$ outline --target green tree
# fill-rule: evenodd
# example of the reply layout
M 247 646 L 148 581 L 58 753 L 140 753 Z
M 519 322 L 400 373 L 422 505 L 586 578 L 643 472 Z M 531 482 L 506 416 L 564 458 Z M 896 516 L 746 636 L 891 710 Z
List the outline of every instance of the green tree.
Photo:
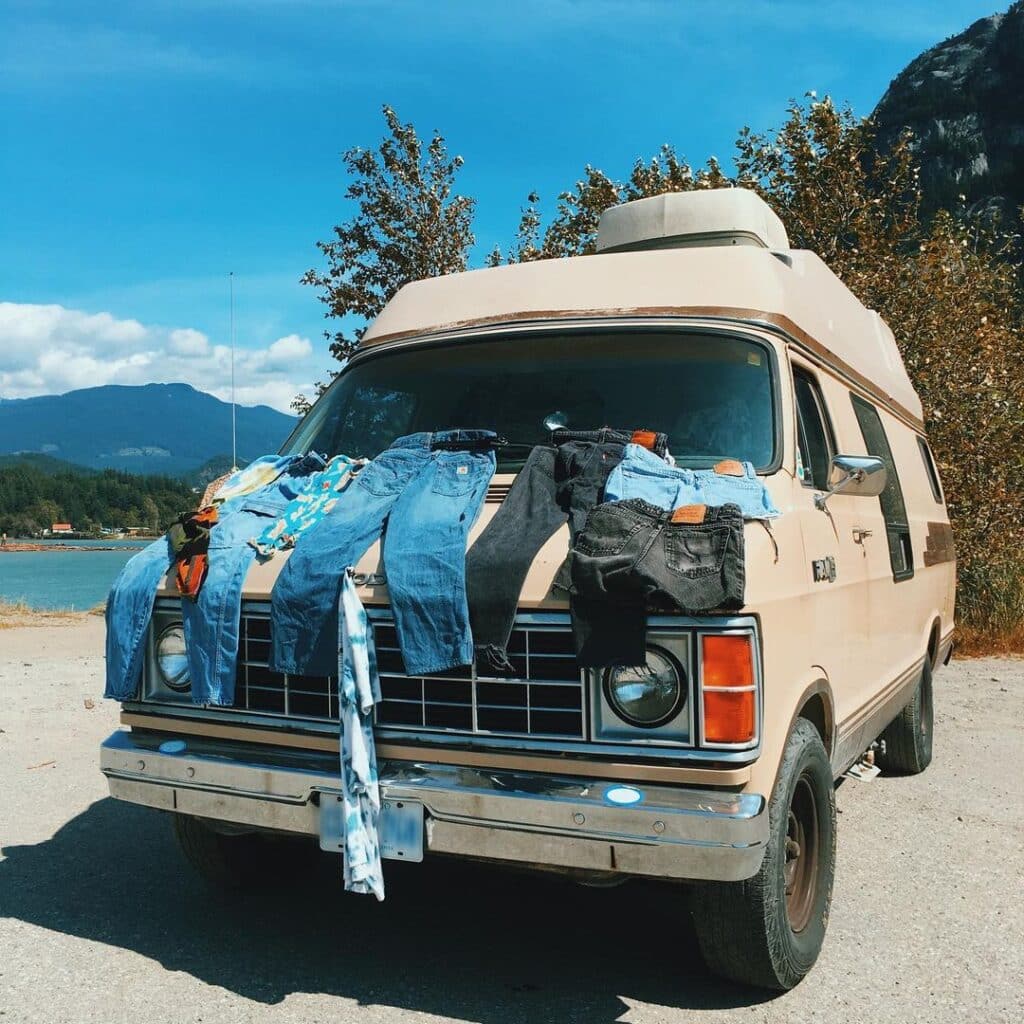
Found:
M 877 309 L 893 330 L 909 373 L 923 401 L 930 438 L 942 473 L 959 551 L 958 617 L 978 637 L 1004 636 L 1024 625 L 1024 312 L 1019 267 L 1012 264 L 1013 239 L 945 211 L 923 226 L 918 217 L 920 194 L 912 138 L 905 134 L 880 151 L 873 122 L 810 95 L 803 103 L 791 103 L 781 129 L 760 134 L 743 127 L 736 142 L 735 174 L 728 177 L 714 159 L 696 171 L 666 146 L 650 161 L 637 160 L 627 181 L 616 181 L 589 165 L 574 187 L 560 195 L 553 221 L 543 230 L 536 196 L 531 196 L 510 261 L 593 253 L 600 214 L 611 205 L 666 192 L 739 185 L 757 191 L 783 219 L 792 247 L 816 251 L 867 307 Z M 525 232 L 534 244 L 521 244 Z
M 342 158 L 350 180 L 344 198 L 356 204 L 355 214 L 333 228 L 333 238 L 316 244 L 326 260 L 326 269 L 310 269 L 301 281 L 318 289 L 320 301 L 327 307 L 326 316 L 339 324 L 325 333 L 332 355 L 343 362 L 349 356 L 370 322 L 401 287 L 411 281 L 466 270 L 473 241 L 472 224 L 475 201 L 455 192 L 456 177 L 464 162 L 461 156 L 450 156 L 444 138 L 435 132 L 425 147 L 412 124 L 403 124 L 393 109 L 385 105 L 382 112 L 389 132 L 375 150 L 352 148 Z M 292 404 L 301 414 L 309 406 L 301 396 Z

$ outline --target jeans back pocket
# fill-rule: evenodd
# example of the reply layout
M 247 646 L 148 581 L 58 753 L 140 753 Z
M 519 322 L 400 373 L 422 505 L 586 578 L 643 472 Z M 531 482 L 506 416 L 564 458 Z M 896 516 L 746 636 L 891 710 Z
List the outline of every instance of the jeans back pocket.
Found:
M 437 460 L 432 491 L 445 496 L 457 497 L 469 494 L 477 483 L 478 469 L 470 455 L 456 455 L 454 456 L 441 456 Z
M 405 462 L 394 459 L 378 457 L 359 472 L 355 478 L 355 484 L 377 496 L 390 496 L 400 493 L 411 477 Z
M 584 554 L 595 556 L 620 554 L 640 530 L 644 528 L 644 524 L 631 516 L 625 516 L 607 507 L 595 506 L 589 513 L 584 527 L 575 540 L 574 548 Z
M 668 527 L 665 540 L 666 564 L 670 570 L 688 577 L 697 577 L 721 574 L 729 539 L 730 527 L 726 525 L 717 526 L 681 525 Z

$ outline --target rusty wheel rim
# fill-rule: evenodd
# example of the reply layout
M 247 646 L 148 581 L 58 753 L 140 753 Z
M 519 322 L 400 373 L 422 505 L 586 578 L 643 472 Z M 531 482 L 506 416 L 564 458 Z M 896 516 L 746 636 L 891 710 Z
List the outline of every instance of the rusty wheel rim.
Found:
M 818 885 L 819 836 L 816 799 L 809 777 L 805 774 L 798 779 L 791 798 L 787 819 L 787 830 L 784 843 L 785 858 L 784 873 L 787 916 L 792 930 L 799 933 L 808 925 L 815 905 Z

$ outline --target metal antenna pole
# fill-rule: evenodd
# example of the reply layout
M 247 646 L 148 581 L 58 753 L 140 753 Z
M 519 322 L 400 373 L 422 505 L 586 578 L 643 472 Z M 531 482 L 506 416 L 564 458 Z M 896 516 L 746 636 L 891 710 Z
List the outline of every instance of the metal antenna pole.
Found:
M 234 315 L 233 286 L 233 270 L 229 275 L 229 326 L 231 357 L 230 362 L 231 392 L 232 457 L 232 470 L 237 470 L 236 417 L 235 390 L 235 338 Z

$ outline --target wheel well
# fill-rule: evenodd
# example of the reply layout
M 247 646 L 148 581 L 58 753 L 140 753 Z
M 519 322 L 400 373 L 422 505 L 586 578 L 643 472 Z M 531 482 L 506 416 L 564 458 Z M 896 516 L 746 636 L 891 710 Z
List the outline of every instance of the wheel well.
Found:
M 937 668 L 936 662 L 937 662 L 940 638 L 940 624 L 937 618 L 932 627 L 928 642 L 927 653 L 928 659 L 930 664 L 933 669 Z
M 826 751 L 831 757 L 833 727 L 831 709 L 825 696 L 820 693 L 811 694 L 801 708 L 798 717 L 808 720 L 818 731 Z

